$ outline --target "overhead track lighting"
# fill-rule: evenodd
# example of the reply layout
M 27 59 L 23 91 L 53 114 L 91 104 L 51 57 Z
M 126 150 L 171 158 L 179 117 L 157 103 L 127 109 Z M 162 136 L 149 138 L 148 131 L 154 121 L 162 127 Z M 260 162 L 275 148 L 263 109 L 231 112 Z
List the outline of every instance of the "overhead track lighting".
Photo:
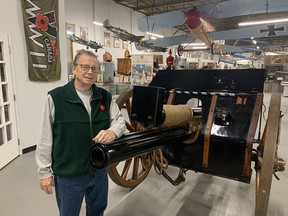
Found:
M 203 43 L 199 43 L 201 42 L 197 43 L 187 43 L 181 44 L 184 46 L 203 46 L 207 44 Z
M 94 21 L 93 20 L 93 24 L 100 26 L 103 26 L 103 23 L 98 22 Z
M 160 38 L 164 38 L 164 36 L 157 34 L 149 32 L 146 32 L 146 34 L 156 37 Z
M 277 23 L 284 22 L 288 22 L 288 18 L 284 18 L 280 19 L 266 20 L 259 21 L 243 22 L 242 22 L 237 25 L 241 26 L 245 26 L 258 25 L 266 24 Z
M 206 46 L 195 46 L 197 47 L 193 47 L 190 49 L 195 50 L 204 50 L 209 48 Z

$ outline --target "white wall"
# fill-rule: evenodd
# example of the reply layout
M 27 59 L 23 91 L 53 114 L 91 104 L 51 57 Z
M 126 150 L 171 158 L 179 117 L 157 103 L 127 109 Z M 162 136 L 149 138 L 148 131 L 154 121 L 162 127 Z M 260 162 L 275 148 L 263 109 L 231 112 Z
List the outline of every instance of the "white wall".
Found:
M 75 25 L 75 30 L 76 36 L 80 36 L 80 26 L 84 27 L 88 27 L 88 36 L 89 40 L 95 40 L 103 45 L 104 41 L 104 28 L 93 24 L 93 20 L 101 22 L 108 18 L 114 26 L 122 28 L 137 35 L 144 34 L 138 30 L 137 19 L 143 15 L 132 10 L 116 4 L 111 0 L 85 0 L 81 1 L 77 0 L 59 0 L 59 24 L 61 63 L 61 80 L 56 82 L 43 83 L 30 81 L 28 77 L 28 69 L 26 45 L 24 31 L 21 4 L 21 0 L 1 0 L 0 15 L 0 31 L 9 33 L 11 40 L 11 51 L 13 75 L 16 100 L 16 109 L 18 129 L 18 133 L 21 150 L 35 145 L 39 130 L 40 120 L 42 117 L 42 111 L 45 97 L 48 91 L 58 86 L 66 84 L 68 79 L 67 62 L 71 59 L 67 54 L 69 42 L 66 36 L 65 22 Z M 114 63 L 116 68 L 117 58 L 124 58 L 124 49 L 114 48 L 112 46 L 98 51 L 99 59 L 101 61 L 106 50 L 112 54 Z M 136 54 L 143 53 L 136 50 L 133 44 L 129 44 L 129 50 L 131 54 Z M 73 44 L 73 48 L 74 54 L 78 49 L 85 48 L 81 45 Z
M 18 129 L 18 134 L 20 142 L 20 147 L 23 149 L 32 146 L 36 144 L 36 137 L 39 132 L 39 127 L 41 116 L 41 112 L 44 102 L 44 98 L 49 90 L 67 82 L 67 66 L 65 62 L 67 62 L 66 48 L 64 32 L 65 27 L 64 26 L 65 21 L 64 0 L 59 0 L 60 46 L 62 70 L 61 75 L 61 80 L 57 82 L 42 83 L 29 81 L 28 76 L 28 68 L 26 46 L 23 23 L 21 5 L 21 0 L 1 0 L 0 15 L 0 31 L 9 33 L 11 39 L 10 43 L 11 47 L 12 67 L 13 71 L 14 84 L 16 99 L 16 110 Z

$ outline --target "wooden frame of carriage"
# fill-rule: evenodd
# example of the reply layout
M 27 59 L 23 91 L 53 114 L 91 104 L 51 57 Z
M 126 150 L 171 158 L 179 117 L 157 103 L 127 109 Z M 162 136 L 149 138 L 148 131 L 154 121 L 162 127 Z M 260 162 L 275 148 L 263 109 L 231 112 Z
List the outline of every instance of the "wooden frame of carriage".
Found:
M 108 145 L 95 144 L 91 149 L 89 157 L 92 166 L 100 168 L 107 165 L 110 178 L 117 184 L 124 187 L 133 188 L 140 184 L 147 176 L 153 164 L 157 173 L 162 175 L 174 185 L 178 185 L 185 180 L 184 174 L 189 170 L 210 174 L 246 183 L 250 183 L 252 172 L 251 166 L 253 161 L 256 174 L 256 202 L 255 215 L 262 216 L 267 214 L 272 178 L 274 173 L 284 168 L 285 160 L 279 158 L 277 153 L 279 141 L 281 112 L 280 114 L 281 94 L 272 94 L 270 102 L 268 116 L 265 127 L 261 127 L 261 116 L 263 100 L 263 90 L 265 71 L 256 69 L 248 70 L 222 70 L 200 71 L 160 71 L 148 87 L 134 86 L 134 89 L 124 93 L 118 97 L 116 101 L 120 109 L 126 108 L 130 119 L 126 123 L 128 130 L 134 133 Z M 168 164 L 180 168 L 178 176 L 174 181 L 166 172 Z M 190 115 L 186 108 L 191 98 L 198 103 L 189 106 Z M 189 131 L 188 135 L 182 132 L 184 126 Z M 258 127 L 258 137 L 254 138 Z M 112 154 L 117 152 L 120 157 Z M 119 165 L 123 158 L 125 162 Z M 245 77 L 250 76 L 249 82 Z M 184 111 L 186 117 L 181 116 Z M 171 120 L 175 115 L 176 119 Z

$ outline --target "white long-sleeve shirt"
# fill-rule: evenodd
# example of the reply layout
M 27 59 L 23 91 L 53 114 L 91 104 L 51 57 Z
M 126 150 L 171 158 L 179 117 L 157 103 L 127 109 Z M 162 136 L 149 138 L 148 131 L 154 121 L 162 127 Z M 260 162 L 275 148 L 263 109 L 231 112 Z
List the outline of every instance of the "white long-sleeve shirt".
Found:
M 52 97 L 48 94 L 45 101 L 43 117 L 40 127 L 41 127 L 41 132 L 39 137 L 37 141 L 37 146 L 35 156 L 36 161 L 38 168 L 39 179 L 44 179 L 53 176 L 52 163 L 52 149 L 53 137 L 52 126 L 54 122 L 55 114 L 55 110 L 54 103 Z M 114 132 L 117 138 L 121 137 L 124 133 L 126 129 L 125 121 L 115 101 L 112 99 L 109 112 L 110 114 L 110 128 L 108 129 Z M 76 89 L 78 95 L 81 99 L 90 116 L 91 113 L 90 101 L 91 99 L 92 91 L 83 91 Z

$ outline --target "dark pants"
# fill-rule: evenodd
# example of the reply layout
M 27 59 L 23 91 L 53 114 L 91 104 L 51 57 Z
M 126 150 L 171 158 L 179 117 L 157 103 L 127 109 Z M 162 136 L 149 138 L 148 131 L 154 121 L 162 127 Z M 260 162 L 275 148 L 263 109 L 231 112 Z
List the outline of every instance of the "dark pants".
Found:
M 82 203 L 85 195 L 86 209 L 86 216 L 103 216 L 105 210 L 107 206 L 108 186 L 108 178 L 106 170 L 101 170 L 86 176 L 74 177 L 63 177 L 55 176 L 55 184 L 56 198 L 60 214 L 60 216 L 79 216 Z

